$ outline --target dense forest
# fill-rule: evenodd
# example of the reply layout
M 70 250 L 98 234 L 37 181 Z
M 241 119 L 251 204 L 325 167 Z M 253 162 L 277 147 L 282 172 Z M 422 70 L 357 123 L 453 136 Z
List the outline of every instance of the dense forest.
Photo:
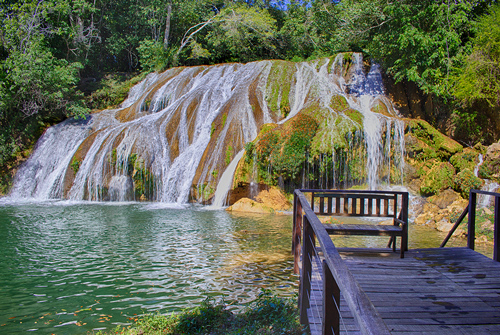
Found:
M 171 67 L 275 59 L 299 61 L 351 51 L 360 52 L 381 65 L 392 82 L 413 85 L 419 93 L 433 100 L 433 113 L 425 118 L 465 145 L 488 144 L 498 140 L 496 127 L 500 112 L 500 5 L 490 0 L 403 0 L 279 1 L 142 0 L 23 0 L 0 0 L 0 161 L 3 191 L 10 183 L 11 171 L 29 152 L 38 137 L 46 127 L 68 117 L 83 117 L 94 110 L 101 109 L 119 104 L 131 86 L 152 71 L 160 71 Z

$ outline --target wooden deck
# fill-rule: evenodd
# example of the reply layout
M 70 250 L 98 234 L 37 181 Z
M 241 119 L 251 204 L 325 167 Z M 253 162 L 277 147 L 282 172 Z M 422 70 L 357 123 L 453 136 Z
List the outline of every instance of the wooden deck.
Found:
M 468 248 L 437 248 L 435 249 L 414 249 L 405 253 L 405 258 L 401 259 L 397 253 L 370 249 L 337 249 L 361 287 L 373 304 L 392 334 L 500 334 L 500 264 Z M 313 263 L 310 300 L 312 305 L 308 312 L 311 334 L 321 334 L 322 282 L 321 260 L 315 255 Z M 340 330 L 342 334 L 359 334 L 359 330 L 345 301 L 341 296 L 340 308 L 341 312 Z

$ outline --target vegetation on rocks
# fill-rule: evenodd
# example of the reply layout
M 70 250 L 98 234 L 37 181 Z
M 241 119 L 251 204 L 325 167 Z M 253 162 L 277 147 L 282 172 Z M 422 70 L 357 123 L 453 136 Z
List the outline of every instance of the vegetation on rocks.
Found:
M 421 194 L 426 196 L 433 195 L 441 191 L 454 186 L 453 179 L 454 173 L 455 175 L 455 170 L 451 164 L 442 162 L 436 162 L 430 169 L 426 171 L 423 177 L 421 186 L 420 187 Z

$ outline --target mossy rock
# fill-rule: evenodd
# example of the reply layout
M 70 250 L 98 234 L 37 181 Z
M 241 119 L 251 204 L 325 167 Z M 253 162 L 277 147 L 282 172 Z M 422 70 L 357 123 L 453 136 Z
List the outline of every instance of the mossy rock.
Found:
M 330 105 L 331 108 L 336 111 L 343 111 L 349 108 L 349 105 L 345 97 L 340 95 L 336 95 L 332 97 Z
M 469 193 L 471 189 L 479 189 L 482 185 L 482 180 L 474 175 L 474 173 L 469 169 L 465 169 L 460 172 L 453 178 L 454 182 L 454 189 L 461 194 L 462 198 L 469 199 Z
M 457 153 L 450 158 L 450 163 L 454 166 L 457 171 L 463 171 L 466 169 L 473 171 L 478 161 L 479 152 L 473 149 L 469 148 L 465 148 L 463 152 Z
M 408 132 L 410 132 L 416 137 L 420 140 L 424 142 L 434 150 L 437 154 L 439 158 L 443 160 L 447 160 L 453 155 L 463 150 L 463 147 L 457 142 L 446 136 L 442 134 L 428 123 L 423 120 L 410 120 L 408 124 Z
M 320 118 L 315 118 L 322 121 L 318 122 L 319 127 L 311 143 L 311 154 L 315 157 L 322 153 L 325 154 L 332 154 L 333 151 L 341 148 L 345 148 L 349 147 L 348 138 L 350 136 L 356 131 L 361 129 L 361 124 L 356 123 L 349 117 L 343 114 L 338 114 L 329 112 L 329 114 L 324 113 L 325 115 Z
M 425 196 L 430 196 L 448 188 L 452 188 L 454 186 L 454 182 L 453 178 L 455 174 L 455 170 L 453 166 L 449 163 L 441 162 L 436 162 L 433 166 L 423 178 L 421 183 L 420 190 L 421 194 Z
M 408 157 L 420 161 L 426 161 L 432 159 L 434 159 L 438 157 L 437 151 L 417 137 L 413 133 L 409 133 L 405 135 L 406 154 L 407 152 Z

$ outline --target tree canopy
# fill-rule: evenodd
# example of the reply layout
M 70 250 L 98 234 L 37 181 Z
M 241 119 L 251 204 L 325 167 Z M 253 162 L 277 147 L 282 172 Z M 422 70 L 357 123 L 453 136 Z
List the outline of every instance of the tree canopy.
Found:
M 399 0 L 316 0 L 310 1 L 248 0 L 140 0 L 0 0 L 0 128 L 0 166 L 11 159 L 40 133 L 46 123 L 69 116 L 82 116 L 97 106 L 89 94 L 101 88 L 104 78 L 111 73 L 130 73 L 158 71 L 174 66 L 254 61 L 264 59 L 304 60 L 344 52 L 363 52 L 367 58 L 377 60 L 395 81 L 415 83 L 421 91 L 440 101 L 463 122 L 486 111 L 498 113 L 499 100 L 500 24 L 500 7 L 495 0 Z M 489 140 L 494 138 L 468 136 L 471 141 Z

